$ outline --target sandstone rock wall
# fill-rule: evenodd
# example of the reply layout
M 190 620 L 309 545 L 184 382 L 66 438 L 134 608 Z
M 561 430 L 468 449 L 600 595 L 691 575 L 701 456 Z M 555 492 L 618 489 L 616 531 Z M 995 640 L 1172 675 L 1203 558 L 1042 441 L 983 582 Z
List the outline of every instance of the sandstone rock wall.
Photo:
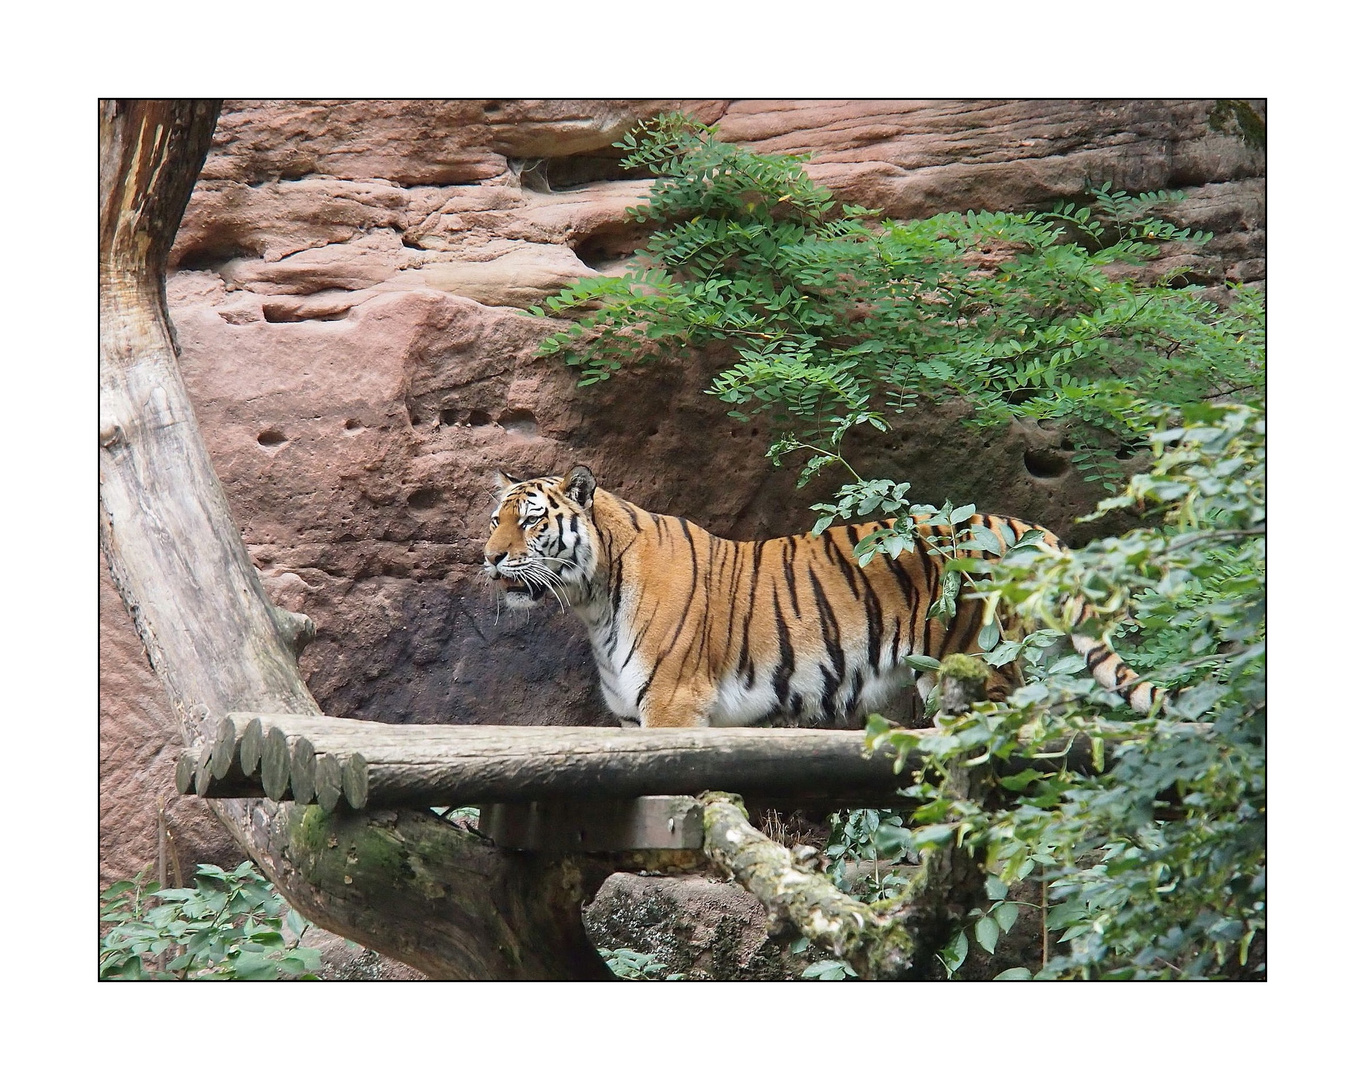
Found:
M 643 235 L 622 221 L 624 208 L 643 199 L 648 181 L 621 175 L 612 144 L 640 118 L 682 107 L 757 150 L 811 153 L 810 173 L 844 199 L 908 218 L 952 209 L 1045 207 L 1104 179 L 1130 191 L 1176 186 L 1190 195 L 1179 211 L 1189 224 L 1221 234 L 1196 268 L 1210 282 L 1264 278 L 1264 154 L 1209 125 L 1210 101 L 488 101 L 228 101 L 177 241 L 167 293 L 186 378 L 210 452 L 244 537 L 275 601 L 310 614 L 320 631 L 301 664 L 321 707 L 336 714 L 410 722 L 599 724 L 604 718 L 588 650 L 576 622 L 554 610 L 501 614 L 478 572 L 496 468 L 526 476 L 588 463 L 604 485 L 651 509 L 685 515 L 708 529 L 745 539 L 808 528 L 808 506 L 835 484 L 795 491 L 792 470 L 772 471 L 759 425 L 736 425 L 703 391 L 721 358 L 691 354 L 583 391 L 561 363 L 534 357 L 542 326 L 521 310 L 579 276 L 613 269 Z M 923 410 L 913 431 L 865 448 L 927 501 L 954 498 L 1066 528 L 1093 500 L 1065 465 L 1029 472 L 1024 453 L 1054 448 L 1054 435 L 1021 427 L 967 440 L 949 410 Z M 101 603 L 101 849 L 106 878 L 150 861 L 149 801 L 171 790 L 166 740 L 178 741 L 117 601 Z M 171 799 L 173 819 L 191 821 L 185 800 Z

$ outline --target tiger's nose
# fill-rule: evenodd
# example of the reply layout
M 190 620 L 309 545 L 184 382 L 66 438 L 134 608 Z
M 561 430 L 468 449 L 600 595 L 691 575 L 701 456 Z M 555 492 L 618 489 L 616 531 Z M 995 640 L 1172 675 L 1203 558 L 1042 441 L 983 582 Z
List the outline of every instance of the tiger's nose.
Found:
M 507 556 L 507 552 L 494 553 L 491 557 L 487 556 L 485 557 L 491 566 L 495 567 L 503 561 Z

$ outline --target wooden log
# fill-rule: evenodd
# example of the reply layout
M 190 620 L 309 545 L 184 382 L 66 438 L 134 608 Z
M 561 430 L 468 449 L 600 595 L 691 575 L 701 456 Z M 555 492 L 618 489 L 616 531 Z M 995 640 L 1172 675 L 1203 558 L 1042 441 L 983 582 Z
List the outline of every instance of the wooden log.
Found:
M 221 719 L 218 724 L 212 748 L 210 767 L 214 780 L 223 780 L 233 768 L 240 766 L 240 744 L 244 725 L 239 725 L 230 714 Z
M 298 736 L 290 739 L 289 783 L 293 799 L 300 803 L 313 803 L 316 789 L 317 753 L 311 741 L 305 736 Z
M 337 756 L 330 753 L 316 754 L 315 795 L 318 805 L 329 814 L 340 800 L 343 790 L 343 770 Z
M 694 795 L 704 790 L 735 790 L 755 804 L 815 808 L 843 805 L 907 805 L 910 801 L 897 793 L 923 759 L 917 752 L 908 755 L 898 773 L 895 753 L 888 747 L 869 754 L 862 732 L 794 729 L 639 729 L 440 725 L 393 725 L 344 718 L 279 714 L 239 714 L 232 719 L 242 735 L 243 772 L 254 731 L 263 731 L 262 741 L 307 739 L 316 752 L 335 755 L 342 768 L 342 789 L 350 807 L 424 807 L 486 803 L 635 798 L 655 794 Z M 1085 773 L 1094 767 L 1092 749 L 1087 743 L 1049 745 L 1045 757 L 1021 756 L 1000 766 L 1004 774 L 1032 767 L 1044 772 L 1064 767 Z M 1118 728 L 1109 734 L 1115 744 L 1129 734 Z
M 368 806 L 427 806 L 590 798 L 627 799 L 656 794 L 692 795 L 712 788 L 791 797 L 888 798 L 906 781 L 894 771 L 894 752 L 867 753 L 861 732 L 790 729 L 687 729 L 639 730 L 503 726 L 389 725 L 365 721 L 273 714 L 250 714 L 266 730 L 309 739 L 319 752 L 360 753 L 366 765 L 364 787 L 360 789 L 358 764 L 355 797 Z
M 290 755 L 288 739 L 283 730 L 276 728 L 269 728 L 266 732 L 262 748 L 259 775 L 267 797 L 275 801 L 281 801 L 288 791 Z
M 249 776 L 258 773 L 264 738 L 264 729 L 259 717 L 250 717 L 245 726 L 238 750 L 239 762 L 244 772 Z M 235 719 L 240 722 L 242 716 Z
M 212 753 L 212 744 L 201 744 L 194 768 L 196 794 L 202 797 L 206 796 L 212 777 L 211 767 Z
M 368 764 L 363 754 L 356 752 L 340 754 L 342 790 L 350 807 L 357 810 L 365 807 L 368 799 Z
M 178 754 L 175 778 L 176 789 L 182 796 L 195 792 L 195 770 L 201 748 L 195 744 L 181 750 Z

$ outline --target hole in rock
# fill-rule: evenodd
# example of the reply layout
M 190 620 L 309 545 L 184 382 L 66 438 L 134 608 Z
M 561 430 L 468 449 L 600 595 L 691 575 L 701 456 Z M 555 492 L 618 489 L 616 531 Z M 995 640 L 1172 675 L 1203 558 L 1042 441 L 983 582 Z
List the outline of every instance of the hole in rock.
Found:
M 314 309 L 312 313 L 292 302 L 274 303 L 268 301 L 262 304 L 262 315 L 267 323 L 298 323 L 312 321 L 338 321 L 346 319 L 350 312 L 349 308 L 328 311 Z
M 429 486 L 416 489 L 408 497 L 407 502 L 410 508 L 421 510 L 434 508 L 441 500 L 442 496 L 441 490 L 436 487 Z
M 630 226 L 613 223 L 570 240 L 570 247 L 582 262 L 593 269 L 604 270 L 632 256 L 645 242 L 646 233 Z
M 281 431 L 272 428 L 264 431 L 259 434 L 257 438 L 258 444 L 264 447 L 273 447 L 278 446 L 287 441 L 286 437 Z
M 445 408 L 440 411 L 439 417 L 441 425 L 447 427 L 456 425 L 459 421 L 459 410 L 452 408 Z
M 504 412 L 499 416 L 497 421 L 499 425 L 509 432 L 528 437 L 534 437 L 538 432 L 538 427 L 535 416 L 530 410 L 520 409 L 512 409 Z
M 191 271 L 215 271 L 231 260 L 241 258 L 254 258 L 257 254 L 228 239 L 207 239 L 196 246 L 188 247 L 180 253 L 179 260 L 172 269 Z
M 288 161 L 280 167 L 279 178 L 285 181 L 298 180 L 314 174 L 315 163 L 310 159 L 302 157 Z
M 1065 457 L 1056 450 L 1044 448 L 1024 451 L 1024 464 L 1028 473 L 1035 478 L 1050 479 L 1060 477 L 1068 471 L 1069 463 Z
M 651 173 L 643 166 L 628 170 L 621 168 L 622 154 L 609 148 L 579 154 L 544 159 L 542 171 L 552 191 L 556 191 L 602 181 L 633 180 L 649 179 Z
M 468 415 L 468 423 L 472 426 L 486 426 L 492 424 L 493 420 L 490 414 L 482 410 L 471 410 Z
M 363 425 L 356 419 L 348 419 L 343 426 L 346 431 L 356 431 L 362 429 Z

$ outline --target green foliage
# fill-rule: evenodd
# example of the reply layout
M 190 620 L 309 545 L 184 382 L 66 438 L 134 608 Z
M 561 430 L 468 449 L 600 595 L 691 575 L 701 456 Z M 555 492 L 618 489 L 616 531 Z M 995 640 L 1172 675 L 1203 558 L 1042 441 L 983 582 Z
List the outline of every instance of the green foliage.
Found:
M 657 979 L 660 972 L 666 971 L 666 965 L 658 960 L 653 954 L 646 954 L 624 947 L 610 949 L 599 947 L 598 951 L 609 968 L 616 977 L 627 980 L 650 980 Z M 677 981 L 684 977 L 679 973 L 672 973 L 664 976 L 664 981 Z
M 1210 111 L 1208 121 L 1211 128 L 1216 131 L 1236 135 L 1245 144 L 1253 149 L 1266 150 L 1266 123 L 1249 101 L 1238 99 L 1218 99 Z
M 1220 307 L 1174 267 L 1147 284 L 1140 271 L 1160 255 L 1197 248 L 1210 238 L 1162 220 L 1158 208 L 1181 197 L 1171 191 L 1130 195 L 1106 184 L 1086 191 L 1087 204 L 1061 203 L 1050 213 L 948 213 L 923 221 L 877 223 L 868 209 L 843 205 L 808 179 L 799 158 L 763 155 L 717 141 L 709 128 L 673 114 L 626 137 L 627 167 L 646 166 L 656 177 L 648 203 L 632 213 L 657 227 L 629 274 L 581 280 L 532 311 L 577 319 L 546 338 L 542 349 L 581 369 L 583 384 L 600 382 L 622 367 L 671 350 L 723 342 L 736 360 L 710 387 L 743 420 L 764 412 L 775 423 L 774 462 L 796 452 L 804 457 L 801 483 L 830 463 L 843 463 L 862 482 L 842 453 L 845 435 L 863 424 L 881 431 L 921 400 L 963 399 L 973 407 L 971 423 L 989 427 L 1017 418 L 1065 423 L 1082 469 L 1114 490 L 1122 474 L 1115 457 L 1144 446 L 1155 406 L 1170 408 L 1263 385 L 1264 303 L 1258 291 L 1235 287 L 1231 303 Z
M 929 732 L 900 731 L 880 721 L 868 725 L 872 742 L 930 755 L 910 792 L 922 800 L 903 839 L 914 850 L 954 842 L 976 849 L 1004 884 L 1042 876 L 1049 889 L 1048 929 L 1067 945 L 1036 974 L 1040 977 L 1192 978 L 1255 974 L 1264 968 L 1253 947 L 1265 928 L 1265 449 L 1263 413 L 1241 405 L 1187 407 L 1180 425 L 1156 435 L 1154 467 L 1101 509 L 1156 503 L 1164 509 L 1164 524 L 1066 552 L 1020 549 L 997 565 L 982 590 L 1049 626 L 1022 644 L 1020 653 L 1035 679 L 1002 704 L 983 704 Z M 1131 604 L 1145 633 L 1132 655 L 1157 662 L 1156 675 L 1182 692 L 1164 715 L 1132 719 L 1116 695 L 1099 689 L 1076 657 L 1051 658 L 1038 639 L 1068 628 L 1065 612 L 1080 595 L 1100 612 L 1091 634 L 1110 635 Z M 1089 745 L 1093 766 L 1105 766 L 1104 742 L 1118 739 L 1114 762 L 1094 775 L 1036 769 L 995 778 L 996 798 L 974 803 L 946 794 L 938 780 L 953 764 L 1041 754 L 1046 743 Z M 975 940 L 990 952 L 1004 926 L 995 908 L 976 914 Z
M 825 845 L 825 855 L 831 861 L 830 877 L 838 888 L 868 903 L 898 895 L 909 882 L 905 858 L 909 848 L 892 838 L 905 822 L 900 814 L 891 810 L 855 809 L 832 814 L 829 819 L 831 833 Z M 872 862 L 872 872 L 869 876 L 849 877 L 849 860 L 856 862 Z
M 832 981 L 855 980 L 859 978 L 856 972 L 847 962 L 837 958 L 831 958 L 814 962 L 806 967 L 801 974 L 801 978 L 822 981 Z
M 1022 611 L 1038 628 L 1019 641 L 1005 640 L 990 617 L 977 643 L 992 665 L 1019 662 L 1031 680 L 1003 704 L 983 705 L 931 732 L 903 732 L 871 719 L 869 738 L 931 755 L 909 792 L 922 802 L 908 822 L 879 811 L 854 811 L 834 821 L 833 849 L 842 857 L 907 860 L 943 844 L 968 844 L 995 870 L 993 889 L 1041 877 L 1049 899 L 1047 925 L 1065 945 L 1037 973 L 1016 967 L 1000 977 L 1206 977 L 1256 971 L 1264 920 L 1264 448 L 1265 304 L 1256 288 L 1203 289 L 1178 261 L 1210 239 L 1162 218 L 1178 192 L 1127 193 L 1103 184 L 1047 212 L 942 214 L 923 221 L 878 221 L 875 212 L 841 204 L 807 177 L 799 159 L 758 154 L 719 142 L 710 128 L 674 114 L 625 138 L 626 167 L 646 167 L 656 178 L 649 201 L 633 215 L 656 228 L 628 274 L 579 281 L 532 312 L 571 319 L 544 340 L 543 353 L 563 356 L 588 385 L 665 353 L 710 346 L 732 358 L 709 387 L 743 421 L 763 414 L 773 426 L 772 461 L 800 458 L 800 485 L 833 463 L 854 479 L 816 508 L 818 533 L 839 520 L 891 519 L 859 546 L 859 559 L 902 552 L 919 521 L 940 523 L 947 573 L 933 615 L 950 620 L 958 597 L 975 593 Z M 884 431 L 909 422 L 919 401 L 964 401 L 977 428 L 1023 419 L 1064 429 L 1083 475 L 1120 494 L 1100 507 L 1165 508 L 1165 524 L 1058 554 L 1038 549 L 1035 535 L 999 539 L 968 524 L 975 507 L 911 505 L 908 484 L 861 474 L 844 440 L 857 427 Z M 1080 656 L 1053 647 L 1073 626 L 1081 598 L 1096 610 L 1089 635 L 1122 641 L 1129 660 L 1182 692 L 1166 715 L 1136 718 L 1091 679 Z M 980 804 L 945 794 L 940 781 L 954 763 L 1000 761 L 1059 739 L 1088 747 L 1098 767 L 1117 731 L 1124 735 L 1111 767 L 1091 776 L 1040 768 L 997 778 L 991 798 Z M 1018 914 L 1002 892 L 972 912 L 940 958 L 951 975 L 974 947 L 991 952 Z M 1212 116 L 1255 142 L 1254 114 L 1233 104 Z M 1151 471 L 1125 482 L 1124 459 L 1154 445 Z M 843 968 L 828 963 L 807 969 L 807 978 L 845 978 Z M 909 666 L 932 671 L 936 662 L 923 656 Z
M 118 882 L 102 893 L 100 972 L 101 979 L 211 979 L 273 980 L 283 978 L 313 979 L 320 964 L 320 951 L 297 944 L 311 925 L 292 910 L 248 861 L 229 872 L 205 863 L 197 868 L 194 888 L 160 889 L 157 883 L 144 881 L 146 870 L 133 879 Z

